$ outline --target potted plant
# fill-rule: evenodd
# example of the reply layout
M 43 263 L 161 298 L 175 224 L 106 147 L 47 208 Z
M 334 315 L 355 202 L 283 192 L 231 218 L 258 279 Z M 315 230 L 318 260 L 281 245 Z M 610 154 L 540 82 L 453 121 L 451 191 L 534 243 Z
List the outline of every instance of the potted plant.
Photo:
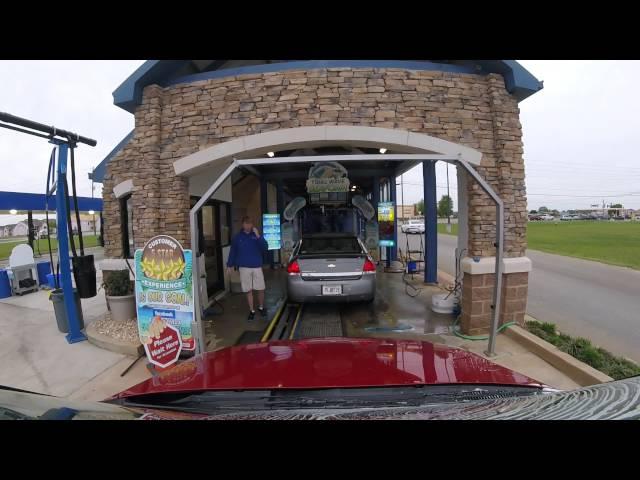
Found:
M 129 279 L 129 270 L 118 270 L 114 271 L 110 271 L 104 278 L 102 285 L 105 291 L 107 301 L 111 314 L 112 319 L 118 321 L 124 321 L 136 318 L 136 305 L 134 289 L 134 282 Z

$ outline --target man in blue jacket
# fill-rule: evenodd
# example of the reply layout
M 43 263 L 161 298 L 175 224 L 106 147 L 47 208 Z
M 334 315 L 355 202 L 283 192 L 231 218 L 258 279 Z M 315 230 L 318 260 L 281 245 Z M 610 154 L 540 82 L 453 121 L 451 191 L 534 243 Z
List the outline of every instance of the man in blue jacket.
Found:
M 262 269 L 263 261 L 263 253 L 268 249 L 268 245 L 266 241 L 260 234 L 257 228 L 255 228 L 250 217 L 246 216 L 242 220 L 242 230 L 237 234 L 233 238 L 227 264 L 227 268 L 230 273 L 233 268 L 238 268 L 240 276 L 242 291 L 246 293 L 250 312 L 248 318 L 249 322 L 253 320 L 255 316 L 253 293 L 254 290 L 258 292 L 258 309 L 263 317 L 266 317 L 266 310 L 264 307 L 264 297 L 265 283 Z

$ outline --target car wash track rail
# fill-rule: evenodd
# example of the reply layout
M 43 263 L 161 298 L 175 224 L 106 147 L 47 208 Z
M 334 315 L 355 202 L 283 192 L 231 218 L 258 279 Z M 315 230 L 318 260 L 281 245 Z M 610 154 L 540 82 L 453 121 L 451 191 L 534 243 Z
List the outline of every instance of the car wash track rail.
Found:
M 284 300 L 280 306 L 262 336 L 261 342 L 266 342 L 280 340 L 290 340 L 317 337 L 340 337 L 344 336 L 340 309 L 334 305 L 308 305 L 288 302 Z

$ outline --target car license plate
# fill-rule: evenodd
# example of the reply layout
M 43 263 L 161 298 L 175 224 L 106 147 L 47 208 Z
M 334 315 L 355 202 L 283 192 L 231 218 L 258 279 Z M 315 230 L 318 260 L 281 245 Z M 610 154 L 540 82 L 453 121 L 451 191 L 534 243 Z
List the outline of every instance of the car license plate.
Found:
M 322 286 L 322 294 L 325 295 L 341 295 L 342 293 L 342 285 L 338 285 L 340 286 Z

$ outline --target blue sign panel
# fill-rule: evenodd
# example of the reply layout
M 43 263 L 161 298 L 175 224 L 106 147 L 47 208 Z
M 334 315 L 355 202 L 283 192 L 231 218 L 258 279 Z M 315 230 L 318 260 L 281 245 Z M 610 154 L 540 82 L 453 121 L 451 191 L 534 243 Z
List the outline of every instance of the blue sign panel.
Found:
M 263 214 L 263 236 L 268 244 L 268 250 L 277 250 L 281 248 L 282 242 L 281 230 L 280 215 L 278 214 Z

